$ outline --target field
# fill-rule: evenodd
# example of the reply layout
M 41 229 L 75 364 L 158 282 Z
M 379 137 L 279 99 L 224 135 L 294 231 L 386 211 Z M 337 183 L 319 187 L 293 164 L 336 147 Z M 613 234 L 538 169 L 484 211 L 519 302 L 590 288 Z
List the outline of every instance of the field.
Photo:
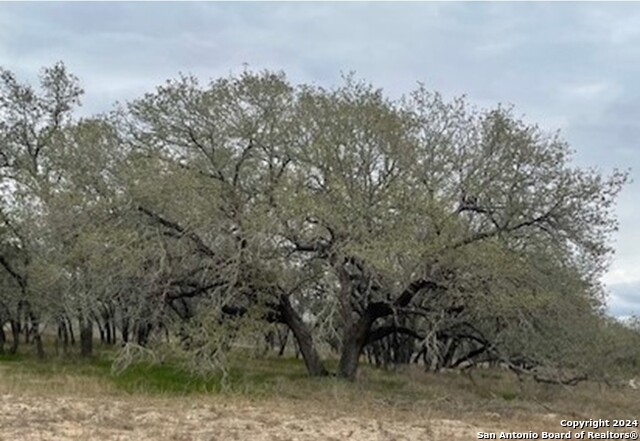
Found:
M 498 370 L 476 370 L 464 374 L 450 373 L 430 374 L 413 367 L 391 372 L 364 367 L 356 384 L 333 379 L 308 379 L 302 363 L 297 359 L 259 358 L 240 356 L 233 360 L 227 376 L 205 379 L 193 377 L 171 365 L 135 365 L 119 375 L 112 374 L 108 359 L 97 359 L 91 362 L 51 360 L 43 363 L 25 357 L 3 357 L 0 364 L 0 440 L 282 440 L 478 440 L 477 432 L 567 432 L 559 423 L 563 420 L 639 418 L 640 414 L 640 390 L 586 382 L 574 387 L 541 384 Z

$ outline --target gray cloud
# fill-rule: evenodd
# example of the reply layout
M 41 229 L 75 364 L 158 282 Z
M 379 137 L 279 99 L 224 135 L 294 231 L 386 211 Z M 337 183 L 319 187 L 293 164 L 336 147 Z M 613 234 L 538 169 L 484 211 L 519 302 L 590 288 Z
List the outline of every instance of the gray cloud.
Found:
M 610 288 L 611 293 L 609 297 L 608 307 L 610 314 L 617 316 L 629 316 L 633 315 L 640 316 L 640 282 L 636 282 L 634 283 L 627 283 L 611 285 Z

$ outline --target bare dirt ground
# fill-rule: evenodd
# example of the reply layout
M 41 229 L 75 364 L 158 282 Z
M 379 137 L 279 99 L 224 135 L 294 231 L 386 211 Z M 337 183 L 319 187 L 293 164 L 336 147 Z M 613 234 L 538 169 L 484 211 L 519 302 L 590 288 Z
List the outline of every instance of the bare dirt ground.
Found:
M 254 403 L 230 400 L 196 398 L 146 399 L 139 397 L 105 397 L 101 399 L 74 395 L 65 397 L 27 396 L 4 394 L 0 396 L 0 440 L 46 441 L 81 440 L 173 440 L 177 441 L 250 440 L 262 441 L 325 440 L 360 440 L 364 441 L 401 440 L 468 440 L 476 438 L 477 427 L 461 421 L 441 419 L 409 421 L 376 415 L 372 417 L 335 415 L 328 409 L 297 408 L 293 403 Z
M 479 376 L 476 392 L 467 390 L 470 386 L 459 377 L 429 376 L 409 384 L 416 389 L 423 383 L 430 385 L 421 398 L 402 401 L 386 395 L 367 393 L 367 389 L 348 388 L 341 383 L 328 383 L 315 392 L 302 382 L 296 391 L 293 383 L 283 386 L 282 393 L 255 398 L 240 394 L 210 394 L 176 395 L 129 393 L 116 389 L 106 378 L 61 372 L 54 375 L 37 375 L 18 364 L 14 366 L 0 366 L 0 441 L 110 441 L 114 440 L 167 441 L 316 441 L 349 440 L 359 441 L 448 440 L 457 441 L 478 439 L 478 432 L 565 431 L 560 425 L 560 419 L 619 418 L 637 418 L 640 411 L 637 389 L 604 389 L 600 386 L 585 385 L 577 388 L 541 388 L 549 394 L 543 402 L 535 398 L 530 401 L 479 398 L 483 385 L 499 392 L 501 383 L 495 379 L 485 385 Z

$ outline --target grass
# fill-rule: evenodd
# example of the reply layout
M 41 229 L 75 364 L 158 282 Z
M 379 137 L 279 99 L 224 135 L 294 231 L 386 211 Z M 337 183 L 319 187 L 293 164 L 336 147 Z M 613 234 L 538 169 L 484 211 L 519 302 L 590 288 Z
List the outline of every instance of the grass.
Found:
M 264 357 L 260 359 L 240 352 L 230 358 L 226 374 L 220 374 L 205 378 L 190 374 L 175 363 L 156 364 L 144 363 L 134 364 L 119 374 L 114 374 L 111 369 L 112 354 L 102 351 L 98 357 L 88 361 L 72 357 L 39 361 L 28 355 L 0 355 L 0 393 L 123 395 L 172 397 L 189 395 L 230 397 L 264 402 L 276 399 L 289 402 L 318 403 L 330 409 L 342 409 L 347 412 L 355 410 L 369 412 L 425 412 L 446 415 L 476 415 L 485 413 L 505 415 L 527 415 L 549 413 L 588 418 L 636 418 L 640 413 L 640 400 L 636 390 L 609 387 L 594 383 L 586 383 L 571 387 L 535 383 L 532 379 L 520 379 L 511 373 L 493 370 L 479 370 L 461 374 L 451 372 L 435 374 L 425 372 L 415 365 L 394 370 L 380 370 L 364 364 L 361 368 L 358 381 L 351 383 L 335 378 L 308 378 L 303 361 L 293 358 Z

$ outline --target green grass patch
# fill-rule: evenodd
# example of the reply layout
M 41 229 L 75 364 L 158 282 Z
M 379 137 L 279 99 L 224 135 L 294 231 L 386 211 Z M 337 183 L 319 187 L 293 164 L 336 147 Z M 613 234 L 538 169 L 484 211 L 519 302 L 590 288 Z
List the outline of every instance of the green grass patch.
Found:
M 0 363 L 21 361 L 24 357 L 20 354 L 16 353 L 14 354 L 6 353 L 2 353 L 4 354 L 0 354 Z
M 117 388 L 130 393 L 175 394 L 180 395 L 194 393 L 211 393 L 220 392 L 223 379 L 223 375 L 219 374 L 208 378 L 192 375 L 176 365 L 164 364 L 136 363 L 132 365 L 120 373 L 116 374 L 109 372 L 109 378 Z
M 112 370 L 113 354 L 102 353 L 89 360 L 76 357 L 52 357 L 42 361 L 29 354 L 11 355 L 0 355 L 0 386 L 9 393 L 33 392 L 115 394 L 182 396 L 193 394 L 209 395 L 221 394 L 261 400 L 267 400 L 277 397 L 303 403 L 310 401 L 330 405 L 336 402 L 347 408 L 365 403 L 382 403 L 393 408 L 427 407 L 437 411 L 474 411 L 480 408 L 495 411 L 552 408 L 558 410 L 568 407 L 585 407 L 585 412 L 608 411 L 625 415 L 638 408 L 636 391 L 616 389 L 602 389 L 602 385 L 587 383 L 571 388 L 537 383 L 531 378 L 519 379 L 512 374 L 499 371 L 475 371 L 467 374 L 447 373 L 426 373 L 422 367 L 413 365 L 393 370 L 378 369 L 365 363 L 360 368 L 357 382 L 350 382 L 334 377 L 314 378 L 308 377 L 303 360 L 290 357 L 257 357 L 247 353 L 235 353 L 230 355 L 225 371 L 205 377 L 192 374 L 174 359 L 160 363 L 138 362 L 117 373 Z M 546 403 L 544 408 L 538 403 Z
M 19 354 L 10 355 L 4 354 L 0 356 L 0 365 L 5 367 L 3 375 L 16 376 L 32 375 L 37 378 L 76 377 L 80 379 L 100 378 L 118 390 L 133 394 L 156 394 L 179 395 L 193 394 L 230 393 L 255 396 L 266 396 L 282 389 L 284 385 L 299 385 L 310 381 L 303 362 L 294 358 L 256 358 L 248 357 L 243 354 L 237 354 L 230 358 L 226 371 L 207 376 L 201 376 L 190 373 L 177 362 L 170 361 L 161 363 L 139 362 L 132 364 L 122 371 L 115 374 L 112 369 L 113 354 L 103 353 L 90 359 L 84 359 L 77 356 L 53 357 L 43 360 L 39 360 L 31 355 Z

